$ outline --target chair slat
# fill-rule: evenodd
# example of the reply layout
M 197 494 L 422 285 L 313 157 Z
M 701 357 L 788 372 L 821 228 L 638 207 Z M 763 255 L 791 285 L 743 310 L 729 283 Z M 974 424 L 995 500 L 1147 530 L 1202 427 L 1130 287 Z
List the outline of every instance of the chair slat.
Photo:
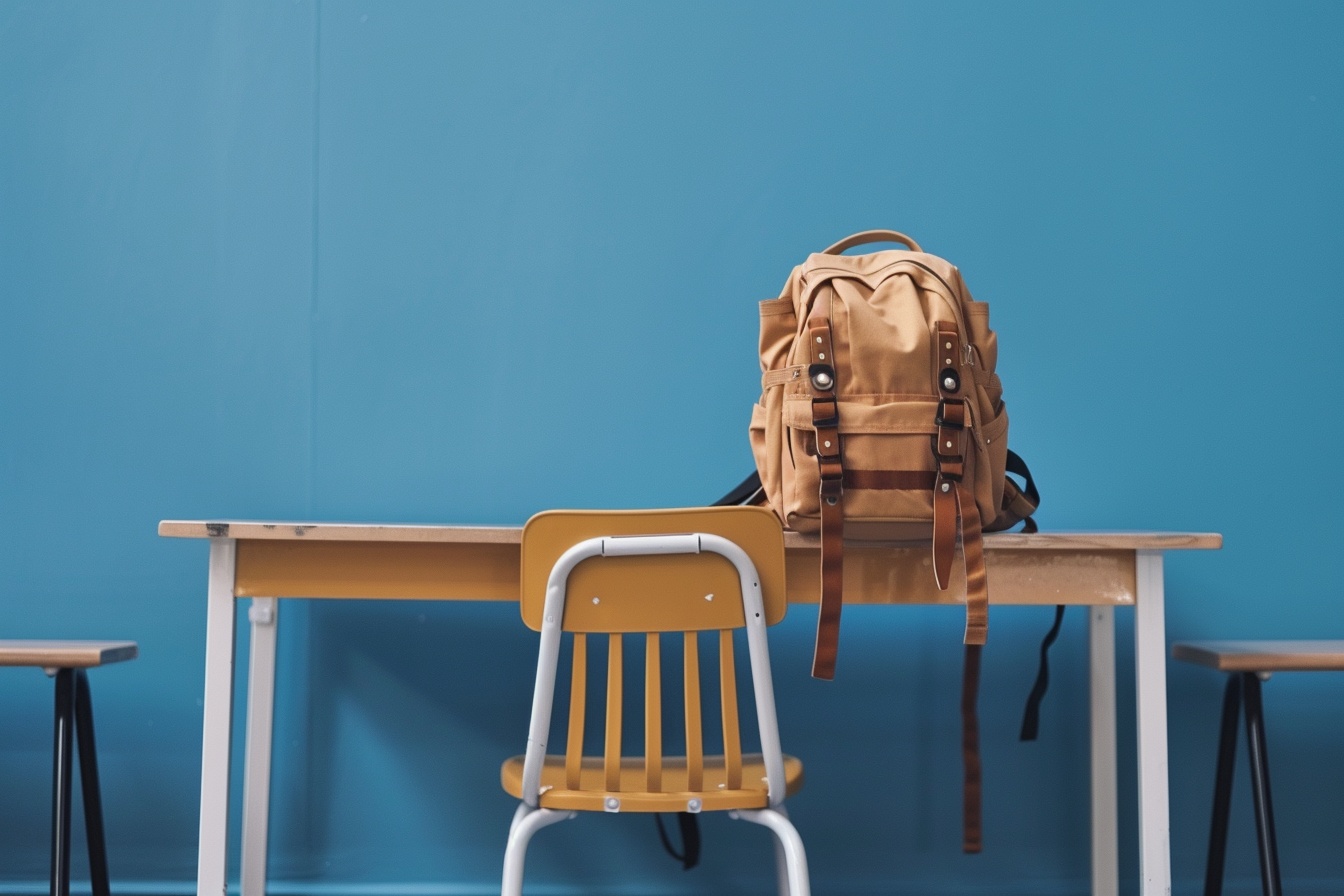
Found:
M 719 634 L 720 681 L 726 782 L 727 789 L 740 789 L 742 779 L 742 759 L 732 629 L 723 629 Z
M 686 753 L 688 776 L 688 790 L 699 791 L 703 789 L 703 761 L 704 755 L 698 641 L 698 633 L 694 631 L 684 632 L 683 675 Z
M 604 770 L 604 778 L 606 789 L 611 792 L 618 792 L 620 788 L 621 770 L 621 745 L 623 682 L 623 643 L 621 634 L 611 634 L 609 638 Z
M 573 653 L 569 718 L 565 765 L 567 789 L 575 790 L 579 789 L 584 740 L 585 712 L 586 708 L 587 636 L 583 632 L 573 635 L 572 648 Z
M 662 718 L 660 637 L 659 633 L 646 633 L 645 703 L 645 729 L 646 791 L 653 792 L 662 792 Z

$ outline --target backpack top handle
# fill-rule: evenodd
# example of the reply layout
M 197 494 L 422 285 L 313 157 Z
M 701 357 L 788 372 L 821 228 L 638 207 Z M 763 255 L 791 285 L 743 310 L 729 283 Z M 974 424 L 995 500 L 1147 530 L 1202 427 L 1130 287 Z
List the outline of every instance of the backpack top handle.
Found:
M 920 247 L 911 237 L 892 230 L 870 230 L 854 234 L 836 243 L 825 250 L 822 254 L 838 255 L 851 248 L 865 244 L 883 242 L 894 242 L 903 244 L 913 251 L 919 252 L 923 251 Z

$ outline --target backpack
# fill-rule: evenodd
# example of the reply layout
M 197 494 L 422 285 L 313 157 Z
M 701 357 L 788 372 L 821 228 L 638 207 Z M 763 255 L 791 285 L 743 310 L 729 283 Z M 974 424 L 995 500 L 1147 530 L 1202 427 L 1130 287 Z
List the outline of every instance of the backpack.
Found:
M 891 230 L 856 233 L 795 267 L 779 297 L 760 303 L 761 400 L 752 408 L 750 439 L 764 498 L 790 530 L 821 535 L 821 600 L 812 675 L 826 680 L 834 677 L 841 605 L 843 541 L 931 541 L 933 574 L 939 590 L 948 588 L 958 539 L 962 546 L 967 587 L 965 644 L 979 646 L 986 640 L 988 588 L 980 534 L 1029 520 L 1040 500 L 1026 467 L 1007 447 L 1008 419 L 995 369 L 998 347 L 987 304 L 973 301 L 956 266 L 924 251 L 909 237 Z M 909 248 L 843 256 L 846 249 L 874 242 L 896 242 Z M 1010 470 L 1026 478 L 1025 491 L 1005 474 Z
M 717 503 L 766 503 L 790 530 L 820 534 L 821 594 L 812 675 L 833 679 L 838 648 L 844 541 L 929 541 L 932 549 L 932 573 L 939 590 L 948 588 L 958 540 L 962 546 L 966 587 L 966 621 L 962 691 L 963 851 L 981 850 L 981 772 L 977 707 L 981 652 L 988 626 L 988 588 L 981 532 L 1005 530 L 1020 522 L 1032 533 L 1039 494 L 1024 461 L 1007 448 L 1008 419 L 997 374 L 997 337 L 989 326 L 989 305 L 972 300 L 957 268 L 896 231 L 875 230 L 854 234 L 795 267 L 779 297 L 760 303 L 761 400 L 751 409 L 750 440 L 757 470 Z M 1029 702 L 1022 738 L 1034 737 L 1035 711 L 1044 692 L 1045 659 L 1043 646 L 1041 672 Z M 877 242 L 898 242 L 909 248 L 849 256 L 846 249 Z

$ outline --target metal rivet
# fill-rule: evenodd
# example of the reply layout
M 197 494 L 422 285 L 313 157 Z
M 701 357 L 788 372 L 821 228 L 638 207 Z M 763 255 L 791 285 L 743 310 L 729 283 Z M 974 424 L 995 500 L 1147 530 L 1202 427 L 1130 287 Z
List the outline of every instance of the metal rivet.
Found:
M 816 338 L 816 342 L 820 344 L 823 340 L 822 341 L 822 337 L 818 336 Z
M 815 374 L 812 378 L 812 382 L 815 388 L 825 391 L 831 389 L 834 384 L 832 376 L 828 372 L 820 371 Z
M 818 355 L 819 360 L 825 360 L 826 356 L 825 356 L 824 352 L 819 352 Z
M 827 440 L 823 443 L 825 447 L 830 448 L 832 444 L 831 441 Z
M 950 441 L 945 442 L 945 447 L 950 448 L 951 448 L 953 443 Z M 596 599 L 594 599 L 595 604 L 596 603 Z
M 596 605 L 600 603 L 600 598 L 598 597 L 594 597 L 592 598 L 592 602 L 595 606 Z
M 953 391 L 956 389 L 957 385 L 956 381 L 952 377 L 946 377 L 943 381 L 944 388 L 949 391 Z
M 946 344 L 945 342 L 945 348 L 950 350 L 952 348 L 952 344 L 951 342 L 947 342 Z
M 941 486 L 941 491 L 945 493 L 950 492 L 950 484 L 945 482 Z

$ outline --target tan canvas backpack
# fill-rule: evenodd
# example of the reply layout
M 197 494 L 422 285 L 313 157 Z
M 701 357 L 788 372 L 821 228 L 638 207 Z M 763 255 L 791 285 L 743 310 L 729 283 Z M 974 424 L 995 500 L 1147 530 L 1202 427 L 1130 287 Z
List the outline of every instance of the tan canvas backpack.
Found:
M 948 587 L 958 540 L 964 557 L 966 586 L 966 645 L 982 645 L 987 635 L 987 587 L 980 532 L 1002 530 L 1029 518 L 1039 501 L 1024 465 L 1007 450 L 1008 420 L 995 367 L 998 351 L 987 304 L 973 300 L 954 264 L 922 251 L 911 238 L 891 230 L 858 233 L 807 259 L 793 271 L 779 297 L 760 303 L 762 396 L 752 413 L 750 438 L 765 499 L 790 530 L 820 534 L 822 590 L 813 676 L 834 677 L 842 590 L 843 540 L 931 541 L 933 574 L 940 589 Z M 909 247 L 858 255 L 841 254 L 859 245 L 890 242 Z M 1026 478 L 1025 491 L 1004 474 L 1010 469 Z

